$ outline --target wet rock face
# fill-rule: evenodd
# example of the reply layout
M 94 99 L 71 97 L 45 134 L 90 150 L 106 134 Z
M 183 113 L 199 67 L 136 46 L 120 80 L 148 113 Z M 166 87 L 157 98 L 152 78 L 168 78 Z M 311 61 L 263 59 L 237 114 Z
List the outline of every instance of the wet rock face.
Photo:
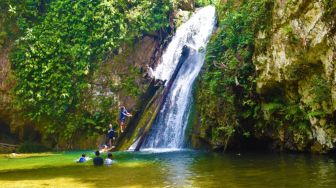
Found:
M 118 50 L 118 54 L 113 57 L 101 66 L 99 70 L 95 73 L 94 80 L 95 85 L 94 92 L 107 97 L 114 95 L 119 104 L 119 105 L 125 105 L 128 109 L 132 109 L 136 104 L 139 96 L 132 96 L 128 91 L 123 89 L 123 83 L 127 80 L 132 79 L 134 87 L 138 88 L 141 93 L 147 85 L 143 77 L 142 73 L 146 65 L 156 66 L 163 51 L 164 47 L 163 39 L 167 36 L 161 33 L 155 33 L 144 37 L 138 41 L 134 45 L 128 46 L 124 46 Z M 111 86 L 119 88 L 117 92 L 111 92 Z M 94 93 L 88 98 L 95 99 L 94 94 Z
M 195 8 L 195 1 L 193 0 L 180 0 L 179 3 L 179 7 L 183 10 L 193 11 Z
M 12 88 L 14 83 L 9 80 L 9 78 L 11 74 L 10 64 L 8 60 L 7 56 L 9 49 L 5 49 L 0 51 L 0 112 L 3 111 L 3 113 L 5 112 L 8 107 L 8 103 L 12 100 L 10 95 L 8 91 Z
M 273 10 L 272 24 L 269 30 L 264 32 L 260 32 L 256 41 L 256 49 L 254 60 L 258 74 L 257 81 L 257 91 L 262 96 L 268 96 L 274 89 L 278 89 L 282 91 L 278 96 L 291 103 L 299 104 L 300 108 L 306 110 L 310 122 L 309 129 L 311 136 L 308 136 L 303 139 L 298 139 L 298 135 L 294 133 L 291 137 L 291 143 L 296 146 L 288 149 L 301 150 L 309 150 L 319 152 L 326 152 L 336 147 L 336 122 L 335 118 L 336 106 L 336 37 L 335 30 L 336 14 L 330 14 L 331 7 L 325 1 L 301 0 L 293 1 L 277 0 Z M 279 136 L 274 136 L 275 139 L 281 140 Z
M 15 85 L 15 78 L 11 69 L 11 66 L 8 57 L 9 52 L 11 48 L 9 45 L 1 49 L 0 47 L 0 121 L 1 121 L 6 124 L 10 125 L 12 131 L 15 130 L 17 134 L 16 136 L 23 136 L 24 132 L 23 130 L 16 130 L 21 126 L 26 123 L 29 124 L 30 122 L 21 114 L 19 109 L 14 108 L 13 101 L 14 98 L 12 90 Z

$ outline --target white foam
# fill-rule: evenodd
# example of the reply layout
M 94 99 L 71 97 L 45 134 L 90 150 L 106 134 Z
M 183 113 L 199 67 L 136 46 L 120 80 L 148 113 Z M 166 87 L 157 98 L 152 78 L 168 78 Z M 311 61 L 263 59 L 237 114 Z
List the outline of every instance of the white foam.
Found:
M 173 73 L 181 56 L 183 46 L 187 45 L 197 51 L 202 48 L 205 48 L 209 38 L 213 30 L 215 23 L 215 8 L 212 6 L 208 6 L 198 10 L 188 21 L 180 26 L 177 30 L 175 35 L 172 40 L 169 44 L 166 50 L 161 59 L 161 61 L 154 71 L 154 77 L 163 80 L 169 80 Z
M 192 149 L 178 148 L 143 148 L 145 149 L 140 149 L 141 152 L 150 153 L 164 153 L 175 152 L 188 151 L 192 151 Z
M 180 149 L 185 147 L 185 138 L 184 140 L 191 104 L 193 99 L 192 92 L 192 86 L 203 65 L 205 56 L 205 51 L 199 49 L 205 49 L 216 23 L 215 13 L 215 9 L 212 5 L 207 7 L 200 9 L 185 23 L 178 28 L 176 33 L 162 57 L 161 65 L 159 64 L 154 73 L 155 77 L 164 80 L 169 80 L 175 69 L 181 57 L 182 48 L 187 45 L 190 49 L 188 56 L 182 65 L 167 96 L 166 100 L 155 121 L 150 132 L 146 138 L 141 148 L 141 151 L 162 152 L 182 151 Z

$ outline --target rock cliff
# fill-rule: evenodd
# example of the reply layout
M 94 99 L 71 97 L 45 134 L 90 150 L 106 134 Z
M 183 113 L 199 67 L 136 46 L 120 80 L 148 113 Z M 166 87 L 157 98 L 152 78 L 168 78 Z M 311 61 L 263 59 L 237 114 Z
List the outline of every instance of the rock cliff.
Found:
M 272 137 L 279 140 L 287 149 L 296 150 L 308 150 L 312 151 L 325 152 L 335 148 L 336 140 L 336 46 L 335 23 L 336 19 L 335 8 L 336 1 L 314 1 L 308 0 L 302 1 L 289 1 L 277 0 L 275 3 L 272 15 L 271 27 L 268 31 L 259 33 L 256 39 L 256 51 L 254 55 L 254 62 L 257 72 L 257 91 L 263 99 L 262 106 L 275 100 L 268 99 L 271 96 L 285 100 L 287 104 L 295 104 L 302 110 L 309 121 L 305 133 L 295 130 L 292 134 L 285 136 L 289 131 L 285 129 L 295 125 L 283 126 L 275 131 Z M 293 118 L 291 123 L 296 124 Z
M 212 148 L 225 148 L 265 146 L 273 149 L 325 153 L 335 150 L 336 144 L 336 108 L 335 104 L 336 62 L 336 2 L 332 0 L 257 0 L 255 1 L 221 1 L 217 6 L 219 18 L 217 31 L 208 45 L 206 63 L 197 85 L 196 94 L 196 104 L 194 132 L 191 137 L 202 141 L 193 143 L 209 143 Z

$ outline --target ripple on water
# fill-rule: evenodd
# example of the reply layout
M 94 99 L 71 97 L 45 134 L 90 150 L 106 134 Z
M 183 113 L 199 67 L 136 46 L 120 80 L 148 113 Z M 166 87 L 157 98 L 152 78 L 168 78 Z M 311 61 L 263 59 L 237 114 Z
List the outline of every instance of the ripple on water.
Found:
M 93 167 L 91 162 L 84 164 L 77 164 L 72 161 L 78 158 L 83 151 L 73 152 L 67 152 L 55 153 L 58 155 L 39 156 L 24 158 L 0 158 L 0 187 L 30 187 L 62 186 L 65 187 L 103 187 L 107 186 L 118 187 L 237 187 L 336 187 L 336 170 L 335 159 L 325 156 L 321 156 L 263 153 L 242 153 L 239 156 L 233 153 L 218 154 L 194 151 L 190 151 L 152 152 L 114 152 L 114 159 L 118 162 L 110 167 L 105 167 L 97 168 Z M 93 151 L 85 151 L 89 157 L 93 157 Z M 103 154 L 104 159 L 107 154 Z

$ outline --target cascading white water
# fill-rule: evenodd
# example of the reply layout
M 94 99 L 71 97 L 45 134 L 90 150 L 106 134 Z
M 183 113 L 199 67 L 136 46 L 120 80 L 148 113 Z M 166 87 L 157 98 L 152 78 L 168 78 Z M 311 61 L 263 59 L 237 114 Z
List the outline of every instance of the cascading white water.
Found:
M 162 150 L 167 149 L 169 150 L 180 149 L 184 147 L 184 137 L 189 115 L 190 107 L 192 100 L 192 86 L 203 65 L 205 54 L 204 50 L 215 26 L 215 8 L 212 6 L 207 6 L 197 11 L 187 22 L 183 24 L 177 29 L 176 34 L 171 41 L 162 57 L 161 62 L 154 71 L 154 77 L 163 80 L 169 80 L 171 77 L 181 57 L 183 47 L 187 46 L 191 49 L 188 57 L 183 64 L 177 75 L 164 104 L 155 121 L 150 132 L 140 150 Z

